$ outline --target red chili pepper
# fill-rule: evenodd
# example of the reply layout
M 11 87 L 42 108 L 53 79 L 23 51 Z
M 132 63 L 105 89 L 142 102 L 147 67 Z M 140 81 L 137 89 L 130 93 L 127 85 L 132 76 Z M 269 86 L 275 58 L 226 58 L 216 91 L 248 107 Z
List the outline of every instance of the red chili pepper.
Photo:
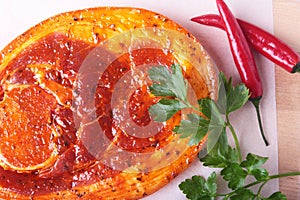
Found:
M 300 55 L 296 52 L 293 49 L 276 37 L 268 32 L 252 24 L 242 20 L 238 19 L 237 20 L 250 46 L 270 60 L 287 71 L 291 73 L 300 72 Z M 211 26 L 217 27 L 221 29 L 225 30 L 221 17 L 217 15 L 213 14 L 207 14 L 209 15 L 204 15 L 197 17 L 192 18 L 191 20 L 198 23 Z
M 256 109 L 257 114 L 260 128 L 263 139 L 266 145 L 269 145 L 264 135 L 260 116 L 259 107 L 259 103 L 261 99 L 263 94 L 263 90 L 262 83 L 260 79 L 253 55 L 241 28 L 238 23 L 236 19 L 228 7 L 223 0 L 216 0 L 217 6 L 224 26 L 226 31 L 229 42 L 232 55 L 236 66 L 242 80 L 244 84 L 248 87 L 251 94 L 250 99 Z

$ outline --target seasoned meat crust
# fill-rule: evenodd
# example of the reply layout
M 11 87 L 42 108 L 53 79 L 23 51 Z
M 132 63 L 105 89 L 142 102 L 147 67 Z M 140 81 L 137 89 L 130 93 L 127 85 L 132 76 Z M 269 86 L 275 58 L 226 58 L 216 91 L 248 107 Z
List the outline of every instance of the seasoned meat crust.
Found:
M 160 65 L 169 67 L 173 64 L 180 64 L 183 68 L 183 73 L 189 84 L 192 98 L 196 99 L 214 96 L 215 87 L 214 83 L 215 79 L 212 61 L 200 44 L 188 31 L 165 16 L 147 10 L 135 8 L 98 7 L 59 14 L 36 25 L 15 39 L 2 50 L 0 54 L 0 199 L 139 199 L 158 190 L 187 168 L 197 155 L 204 141 L 197 146 L 188 147 L 188 138 L 183 139 L 171 132 L 185 114 L 180 112 L 165 123 L 153 122 L 147 109 L 160 99 L 150 94 L 148 87 L 150 82 L 146 72 L 150 67 Z

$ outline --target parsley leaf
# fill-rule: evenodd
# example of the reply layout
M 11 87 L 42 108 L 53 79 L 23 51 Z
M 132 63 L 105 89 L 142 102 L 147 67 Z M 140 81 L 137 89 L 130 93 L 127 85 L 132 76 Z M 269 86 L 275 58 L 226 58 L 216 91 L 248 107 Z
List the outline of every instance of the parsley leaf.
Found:
M 276 192 L 274 193 L 267 198 L 266 200 L 287 200 L 287 199 L 286 195 L 285 195 L 280 192 Z
M 250 174 L 254 176 L 256 180 L 260 181 L 264 180 L 267 180 L 269 176 L 269 174 L 267 170 L 262 168 L 259 168 L 251 170 Z
M 260 168 L 260 166 L 264 164 L 268 159 L 267 157 L 263 157 L 253 154 L 249 153 L 246 157 L 246 160 L 241 163 L 241 167 L 243 167 L 247 168 L 249 174 L 253 175 L 256 179 L 257 180 L 265 180 L 269 175 L 266 169 Z
M 201 157 L 200 158 L 201 154 L 199 154 L 200 161 L 204 163 L 202 164 L 205 166 L 217 168 L 224 168 L 228 166 L 229 164 L 238 162 L 238 154 L 237 150 L 231 147 L 228 143 L 227 135 L 226 133 L 226 129 L 224 128 L 217 142 L 212 150 L 207 154 L 203 157 Z
M 237 163 L 232 163 L 228 165 L 228 166 L 221 170 L 221 175 L 223 176 L 224 180 L 229 181 L 228 183 L 228 187 L 232 189 L 235 189 L 243 187 L 245 183 L 245 179 L 247 175 L 247 172 Z
M 253 200 L 257 197 L 256 196 L 251 190 L 245 188 L 241 188 L 237 190 L 235 194 L 236 195 L 231 196 L 230 199 L 233 200 Z
M 216 195 L 217 190 L 216 177 L 216 173 L 214 172 L 205 180 L 203 177 L 199 176 L 194 176 L 190 179 L 186 179 L 184 182 L 180 183 L 179 188 L 181 189 L 188 199 L 195 200 L 213 200 Z
M 207 178 L 207 182 L 205 183 L 205 187 L 206 191 L 208 191 L 211 197 L 214 197 L 216 195 L 217 189 L 217 185 L 216 180 L 217 182 L 217 176 L 215 172 L 214 172 Z
M 232 79 L 230 78 L 227 80 L 224 74 L 225 73 L 220 73 L 219 76 L 219 97 L 218 101 L 219 109 L 220 110 L 222 114 L 226 114 L 227 115 L 230 113 L 239 109 L 248 101 L 249 97 L 249 91 L 245 85 L 244 84 L 240 84 L 235 87 L 232 84 Z
M 227 151 L 223 153 L 220 149 L 219 144 L 217 144 L 213 150 L 203 158 L 200 158 L 200 161 L 204 163 L 202 164 L 205 166 L 216 168 L 224 168 L 228 166 L 229 164 L 233 163 L 237 163 L 238 159 L 236 158 L 238 158 L 236 149 L 234 149 L 230 146 L 228 146 L 228 150 Z
M 208 98 L 204 98 L 199 100 L 198 101 L 200 111 L 209 119 L 209 121 L 207 130 L 208 134 L 207 145 L 207 149 L 208 153 L 211 151 L 217 142 L 225 126 L 225 122 L 217 106 L 213 100 Z
M 155 83 L 153 84 L 149 87 L 149 88 L 152 94 L 156 96 L 166 96 L 175 97 L 175 95 L 172 91 L 165 87 L 160 85 L 161 84 L 157 84 Z
M 187 92 L 187 82 L 184 78 L 183 76 L 181 67 L 178 65 L 172 65 L 171 68 L 172 73 L 165 67 L 163 66 L 153 67 L 148 70 L 148 73 L 151 80 L 155 82 L 152 86 L 149 87 L 152 94 L 156 95 L 157 96 L 165 96 L 176 97 L 181 100 L 186 100 Z
M 213 149 L 220 137 L 225 128 L 223 124 L 223 126 L 219 125 L 220 126 L 216 125 L 216 126 L 212 128 L 212 125 L 210 124 L 208 136 L 207 142 L 206 146 L 207 144 L 207 149 L 208 153 L 210 153 L 212 149 Z
M 227 166 L 227 162 L 226 155 L 229 150 L 227 149 L 230 148 L 228 144 L 226 132 L 224 128 L 217 142 L 211 151 L 208 153 L 203 157 L 201 157 L 201 153 L 199 153 L 199 156 L 201 163 L 202 161 L 204 166 L 219 168 L 223 168 Z
M 153 116 L 155 121 L 162 122 L 166 121 L 169 119 L 180 110 L 181 110 L 184 108 L 186 108 L 186 105 L 179 101 L 174 99 L 161 99 L 159 102 L 153 105 L 149 108 L 149 112 L 151 116 Z
M 163 66 L 159 66 L 150 68 L 148 72 L 150 79 L 154 82 L 149 88 L 151 93 L 156 96 L 166 97 L 168 98 L 163 98 L 157 103 L 149 107 L 149 112 L 155 121 L 162 122 L 166 121 L 179 111 L 187 107 L 189 107 L 189 103 L 186 98 L 187 94 L 187 82 L 184 78 L 182 74 L 181 67 L 178 65 L 172 65 L 170 70 Z
M 259 167 L 265 163 L 268 159 L 267 157 L 262 157 L 251 153 L 247 154 L 246 159 L 246 160 L 241 163 L 241 166 L 247 168 L 249 172 L 250 171 Z
M 182 100 L 186 100 L 187 94 L 187 90 L 188 86 L 187 82 L 184 78 L 183 76 L 181 67 L 178 65 L 172 65 L 171 67 L 173 76 L 171 78 L 172 85 L 174 86 L 174 90 L 172 90 L 176 96 L 178 98 Z
M 196 114 L 189 114 L 187 115 L 188 119 L 186 120 L 181 120 L 180 125 L 175 127 L 175 128 L 173 131 L 178 134 L 182 134 L 179 136 L 182 138 L 188 137 L 191 137 L 189 141 L 189 145 L 191 146 L 193 145 L 197 145 L 203 138 L 206 134 L 208 130 L 209 121 L 206 119 Z
M 237 110 L 243 106 L 248 100 L 249 96 L 249 92 L 245 85 L 241 84 L 242 85 L 237 85 L 237 86 L 233 88 L 227 96 L 227 113 L 230 113 Z

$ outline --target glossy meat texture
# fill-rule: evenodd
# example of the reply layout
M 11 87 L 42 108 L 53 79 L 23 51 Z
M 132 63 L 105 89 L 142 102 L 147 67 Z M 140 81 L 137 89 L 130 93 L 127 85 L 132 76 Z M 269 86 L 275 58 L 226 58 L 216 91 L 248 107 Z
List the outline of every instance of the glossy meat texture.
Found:
M 178 113 L 165 123 L 153 122 L 147 108 L 159 100 L 149 92 L 148 86 L 147 69 L 154 65 L 162 65 L 168 67 L 175 63 L 183 66 L 185 78 L 188 80 L 196 98 L 214 97 L 215 81 L 213 65 L 209 57 L 193 36 L 180 26 L 162 15 L 141 9 L 133 8 L 92 8 L 61 14 L 48 19 L 33 27 L 6 46 L 0 53 L 0 167 L 0 198 L 11 199 L 138 199 L 158 190 L 187 168 L 197 155 L 202 145 L 189 147 L 186 139 L 181 139 L 171 131 L 180 121 L 182 113 Z M 179 37 L 187 38 L 191 43 L 183 41 Z M 165 34 L 162 30 L 176 35 Z

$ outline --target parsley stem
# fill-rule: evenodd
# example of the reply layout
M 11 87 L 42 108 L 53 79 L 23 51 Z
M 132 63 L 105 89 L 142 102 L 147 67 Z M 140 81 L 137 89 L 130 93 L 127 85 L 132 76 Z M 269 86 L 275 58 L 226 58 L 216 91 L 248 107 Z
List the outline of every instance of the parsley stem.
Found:
M 257 192 L 257 196 L 259 196 L 261 192 L 263 187 L 270 179 L 267 180 L 261 184 Z
M 280 178 L 292 176 L 300 176 L 300 172 L 289 172 L 287 173 L 278 174 L 270 176 L 269 176 L 267 180 L 264 180 L 256 181 L 245 186 L 245 188 L 248 188 L 263 182 L 271 181 L 269 180 Z
M 190 103 L 186 103 L 186 104 L 188 107 L 189 108 L 190 108 L 198 112 L 201 112 L 200 109 L 195 106 L 191 105 Z
M 269 181 L 273 179 L 281 178 L 285 177 L 294 176 L 300 176 L 300 172 L 290 172 L 286 173 L 278 174 L 270 176 L 266 179 L 253 182 L 243 187 L 245 188 L 249 188 L 258 184 L 262 183 L 263 184 L 259 187 L 258 191 L 258 194 L 256 195 L 259 195 L 261 191 L 263 186 Z M 236 190 L 235 190 L 231 192 L 226 194 L 217 194 L 215 195 L 220 197 L 222 196 L 226 196 L 227 198 L 231 196 L 236 193 Z
M 242 162 L 242 156 L 240 147 L 238 138 L 236 133 L 231 123 L 230 122 L 228 115 L 226 115 L 226 124 L 229 128 L 232 134 L 235 144 L 236 148 L 238 152 L 238 158 L 239 162 Z
M 202 112 L 201 111 L 198 107 L 194 106 L 191 104 L 190 103 L 187 99 L 181 100 L 183 99 L 177 99 L 188 107 L 186 108 L 190 108 L 198 112 Z

